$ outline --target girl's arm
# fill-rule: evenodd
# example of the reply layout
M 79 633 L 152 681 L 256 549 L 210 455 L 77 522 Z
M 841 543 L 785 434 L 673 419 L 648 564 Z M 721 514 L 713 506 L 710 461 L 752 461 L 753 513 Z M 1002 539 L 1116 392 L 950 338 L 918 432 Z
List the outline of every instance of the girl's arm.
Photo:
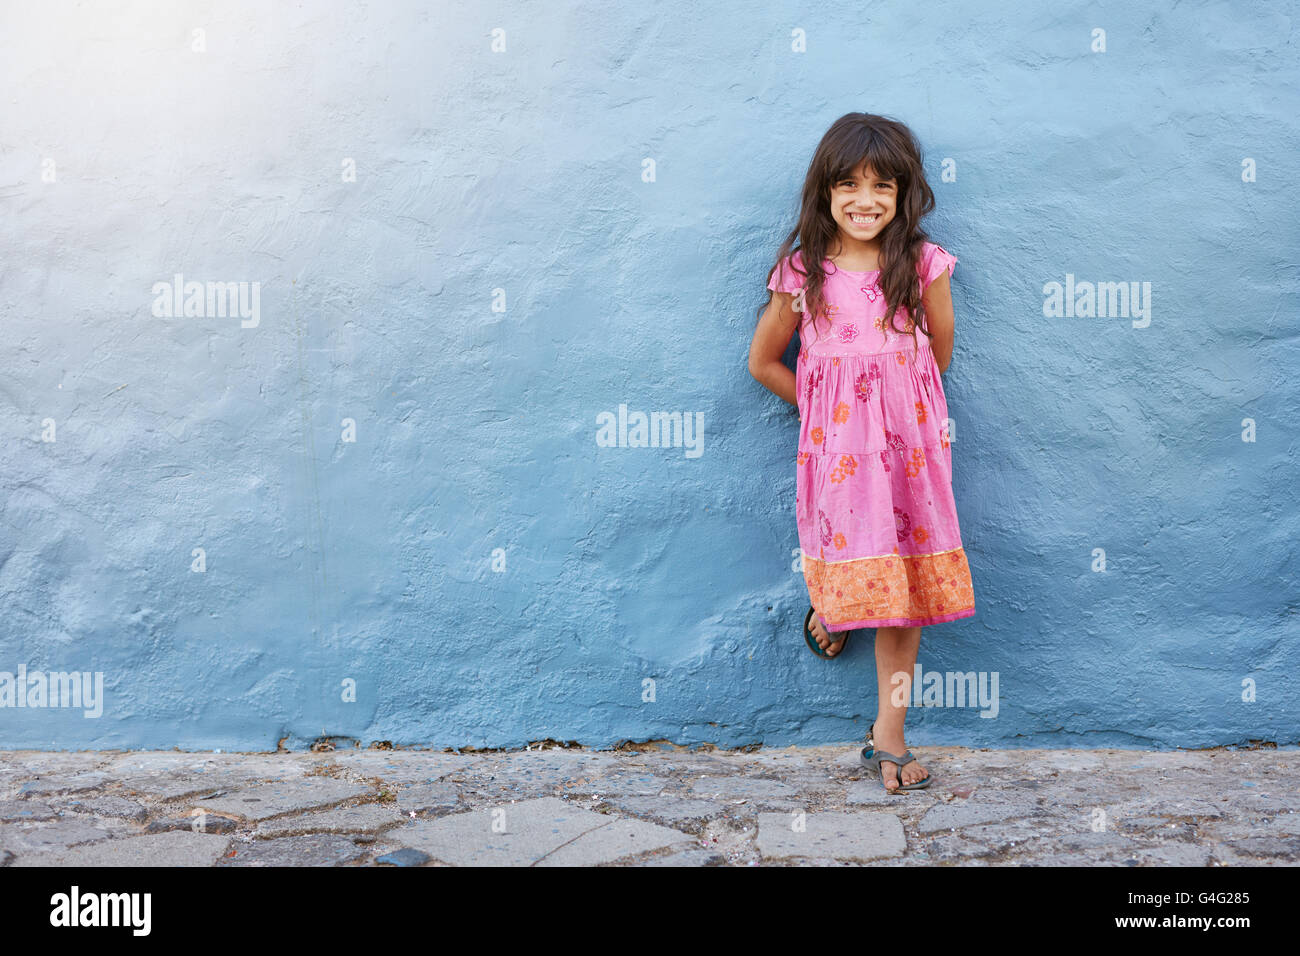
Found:
M 798 314 L 792 307 L 793 295 L 774 291 L 771 302 L 759 321 L 750 348 L 748 363 L 748 370 L 755 379 L 779 397 L 797 407 L 796 374 L 781 361 L 798 324 Z
M 926 326 L 933 335 L 931 347 L 941 374 L 945 372 L 950 363 L 954 344 L 954 316 L 948 270 L 937 275 L 923 293 L 923 303 L 926 315 Z

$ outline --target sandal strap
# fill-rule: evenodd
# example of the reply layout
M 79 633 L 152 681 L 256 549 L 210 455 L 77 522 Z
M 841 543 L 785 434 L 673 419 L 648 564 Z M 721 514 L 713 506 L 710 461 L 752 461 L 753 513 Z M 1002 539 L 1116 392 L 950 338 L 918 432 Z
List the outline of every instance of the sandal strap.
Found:
M 875 762 L 879 771 L 881 761 L 894 762 L 900 770 L 907 763 L 916 761 L 910 750 L 906 751 L 901 757 L 879 749 L 875 749 L 872 758 Z

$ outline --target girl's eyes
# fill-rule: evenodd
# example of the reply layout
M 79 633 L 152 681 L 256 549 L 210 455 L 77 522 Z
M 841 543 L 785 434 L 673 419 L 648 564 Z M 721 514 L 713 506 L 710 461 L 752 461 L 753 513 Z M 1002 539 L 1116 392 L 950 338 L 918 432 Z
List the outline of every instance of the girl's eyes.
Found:
M 878 185 L 883 188 L 890 189 L 894 188 L 892 183 L 879 183 Z M 852 185 L 854 181 L 850 180 L 845 180 L 840 182 L 839 186 Z

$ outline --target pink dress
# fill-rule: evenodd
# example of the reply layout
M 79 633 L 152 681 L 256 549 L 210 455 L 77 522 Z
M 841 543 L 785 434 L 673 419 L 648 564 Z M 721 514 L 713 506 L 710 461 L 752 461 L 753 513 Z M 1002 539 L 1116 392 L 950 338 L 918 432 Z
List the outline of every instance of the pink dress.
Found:
M 953 494 L 947 403 L 935 357 L 924 332 L 897 334 L 885 323 L 886 303 L 878 282 L 879 273 L 841 270 L 827 259 L 824 294 L 830 321 L 802 316 L 796 382 L 800 424 L 796 465 L 796 521 L 809 600 L 828 632 L 870 627 L 930 625 L 975 615 L 972 581 L 962 544 Z M 936 244 L 926 242 L 917 272 L 923 289 L 942 272 L 954 268 L 956 258 Z M 772 276 L 771 290 L 795 293 L 805 280 L 784 261 Z M 900 308 L 894 320 L 899 328 L 911 328 L 910 314 Z

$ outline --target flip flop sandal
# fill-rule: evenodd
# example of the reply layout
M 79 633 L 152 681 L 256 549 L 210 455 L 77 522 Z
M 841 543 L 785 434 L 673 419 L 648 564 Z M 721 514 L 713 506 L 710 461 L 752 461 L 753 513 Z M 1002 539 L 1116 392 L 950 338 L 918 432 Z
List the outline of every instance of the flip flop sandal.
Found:
M 928 788 L 932 781 L 932 775 L 928 774 L 922 780 L 906 785 L 902 785 L 901 769 L 908 763 L 916 761 L 910 750 L 900 757 L 881 750 L 874 750 L 868 759 L 864 749 L 864 761 L 874 765 L 877 772 L 881 774 L 882 787 L 884 787 L 883 773 L 880 766 L 882 761 L 894 762 L 897 767 L 896 775 L 901 785 L 896 790 L 892 791 L 885 787 L 887 792 L 910 791 Z
M 844 635 L 839 651 L 832 655 L 827 653 L 820 647 L 810 629 L 814 609 L 810 606 L 804 620 L 803 628 L 805 641 L 811 651 L 817 656 L 824 659 L 834 659 L 842 656 L 847 646 L 849 632 L 831 632 L 835 633 L 843 633 Z

